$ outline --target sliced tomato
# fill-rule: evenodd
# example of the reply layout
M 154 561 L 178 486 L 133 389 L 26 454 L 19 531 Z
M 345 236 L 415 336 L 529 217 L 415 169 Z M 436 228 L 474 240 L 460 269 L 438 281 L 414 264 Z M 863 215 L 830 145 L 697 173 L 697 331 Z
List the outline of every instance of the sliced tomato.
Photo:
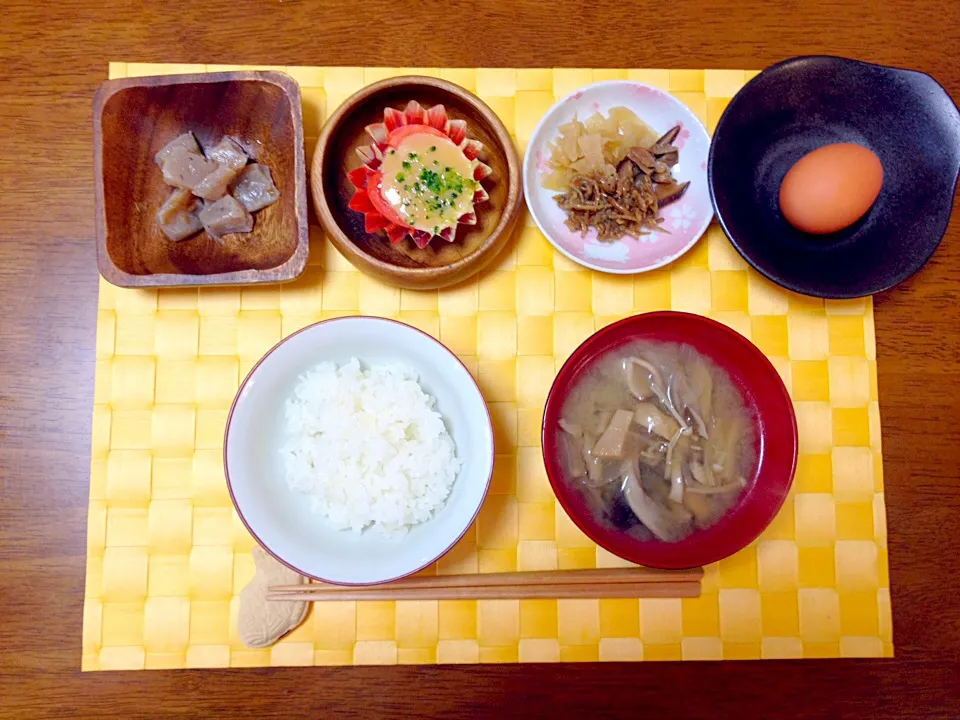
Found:
M 373 173 L 368 179 L 367 186 L 367 192 L 370 200 L 377 211 L 392 223 L 405 227 L 410 227 L 399 214 L 395 208 L 382 196 L 382 173 Z
M 426 134 L 440 137 L 447 138 L 447 135 L 441 131 L 431 126 L 419 124 L 400 126 L 388 133 L 387 145 L 396 148 L 405 138 L 418 134 Z
M 364 216 L 365 223 L 364 228 L 366 233 L 374 233 L 386 228 L 390 223 L 387 219 L 378 213 L 372 212 Z
M 399 244 L 408 233 L 408 228 L 403 226 L 395 225 L 391 224 L 386 227 L 386 233 L 391 244 Z
M 372 172 L 366 166 L 362 166 L 347 173 L 348 177 L 357 189 L 361 189 L 366 187 L 368 175 Z
M 356 192 L 348 203 L 348 207 L 353 210 L 366 214 L 370 212 L 377 212 L 375 207 L 370 199 L 366 189 L 361 189 Z

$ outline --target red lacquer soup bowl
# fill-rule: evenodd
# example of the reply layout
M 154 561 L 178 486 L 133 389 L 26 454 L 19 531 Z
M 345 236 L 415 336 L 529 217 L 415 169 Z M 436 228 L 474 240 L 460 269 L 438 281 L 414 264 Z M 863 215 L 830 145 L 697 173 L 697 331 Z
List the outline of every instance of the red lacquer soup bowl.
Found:
M 560 370 L 547 398 L 542 429 L 542 445 L 547 475 L 558 500 L 574 523 L 592 540 L 615 555 L 638 564 L 662 568 L 686 568 L 708 564 L 734 554 L 752 542 L 771 523 L 787 497 L 795 471 L 798 451 L 797 424 L 792 402 L 775 368 L 757 347 L 734 330 L 702 316 L 676 312 L 654 312 L 630 317 L 599 330 L 578 347 Z M 588 506 L 585 498 L 563 466 L 559 443 L 561 411 L 571 389 L 594 364 L 610 352 L 636 340 L 688 344 L 726 371 L 739 391 L 752 418 L 757 459 L 734 505 L 712 527 L 696 530 L 680 542 L 667 543 L 657 539 L 641 540 L 598 519 Z

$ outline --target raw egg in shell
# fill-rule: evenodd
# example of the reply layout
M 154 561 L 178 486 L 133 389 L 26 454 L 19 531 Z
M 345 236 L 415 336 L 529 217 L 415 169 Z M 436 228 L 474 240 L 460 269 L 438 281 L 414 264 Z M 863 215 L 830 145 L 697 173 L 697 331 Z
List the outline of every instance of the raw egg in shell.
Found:
M 780 208 L 788 222 L 801 231 L 813 234 L 827 234 L 836 232 L 850 226 L 864 216 L 878 198 L 883 182 L 883 168 L 877 155 L 867 148 L 853 143 L 838 143 L 821 147 L 803 156 L 788 171 L 780 187 L 779 196 Z

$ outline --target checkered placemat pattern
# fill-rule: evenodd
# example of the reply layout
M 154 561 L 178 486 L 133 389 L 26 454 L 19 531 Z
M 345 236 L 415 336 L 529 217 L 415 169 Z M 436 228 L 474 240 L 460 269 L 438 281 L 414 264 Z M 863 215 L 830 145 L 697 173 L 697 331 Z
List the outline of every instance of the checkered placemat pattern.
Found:
M 891 656 L 892 640 L 872 301 L 825 301 L 790 294 L 750 270 L 715 226 L 690 253 L 663 270 L 627 278 L 590 272 L 556 254 L 527 216 L 510 248 L 492 270 L 456 289 L 425 292 L 397 290 L 358 273 L 312 226 L 310 263 L 302 279 L 285 286 L 235 289 L 125 290 L 100 282 L 82 667 L 86 670 L 189 667 Z M 475 524 L 455 548 L 426 573 L 458 573 L 614 566 L 622 563 L 581 535 L 555 501 L 545 476 L 538 441 L 545 394 L 555 373 L 574 348 L 596 329 L 628 315 L 669 308 L 700 313 L 724 322 L 752 340 L 771 358 L 793 396 L 800 428 L 800 463 L 790 498 L 770 528 L 746 550 L 706 569 L 702 597 L 696 599 L 346 602 L 316 604 L 304 624 L 271 649 L 247 650 L 235 634 L 238 593 L 253 575 L 252 540 L 232 509 L 222 470 L 221 447 L 227 411 L 240 380 L 261 355 L 283 337 L 316 320 L 360 313 L 396 318 L 439 338 L 461 358 L 479 381 L 495 421 L 497 456 L 492 489 Z M 279 67 L 301 83 L 309 154 L 326 114 L 365 83 L 407 71 L 442 76 L 474 91 L 498 113 L 523 150 L 538 120 L 557 98 L 591 81 L 630 77 L 670 90 L 713 128 L 725 105 L 751 74 L 740 70 L 417 69 Z M 111 77 L 217 70 L 235 67 L 110 63 Z

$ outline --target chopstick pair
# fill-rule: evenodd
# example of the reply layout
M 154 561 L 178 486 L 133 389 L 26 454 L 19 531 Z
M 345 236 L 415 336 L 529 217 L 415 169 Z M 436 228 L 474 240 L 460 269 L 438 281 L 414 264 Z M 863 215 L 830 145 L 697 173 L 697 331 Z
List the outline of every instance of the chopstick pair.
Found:
M 701 590 L 702 568 L 683 570 L 662 570 L 639 567 L 621 568 L 477 574 L 467 575 L 415 576 L 384 584 L 368 586 L 343 586 L 320 583 L 268 587 L 267 599 L 279 601 L 400 600 L 503 599 L 641 598 L 698 597 Z

